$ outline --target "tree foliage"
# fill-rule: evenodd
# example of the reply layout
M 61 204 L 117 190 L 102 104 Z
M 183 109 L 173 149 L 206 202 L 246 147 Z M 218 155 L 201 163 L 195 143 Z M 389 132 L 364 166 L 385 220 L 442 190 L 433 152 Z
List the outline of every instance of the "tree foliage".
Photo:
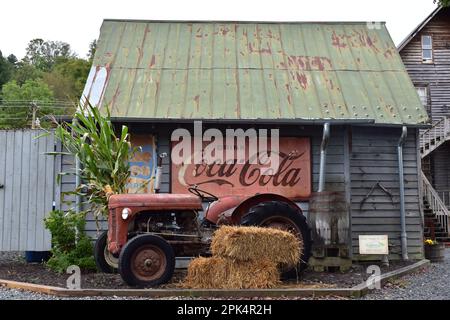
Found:
M 450 5 L 450 0 L 432 0 L 435 2 L 433 3 L 438 3 L 440 5 L 444 7 L 449 7 Z
M 30 124 L 29 113 L 29 101 L 21 106 L 14 104 L 12 109 L 10 101 L 23 100 L 36 100 L 40 103 L 47 104 L 45 108 L 38 109 L 45 115 L 51 114 L 64 115 L 60 112 L 69 112 L 65 115 L 72 116 L 74 108 L 70 107 L 65 108 L 66 105 L 74 105 L 80 100 L 92 62 L 93 54 L 95 53 L 96 41 L 90 42 L 88 59 L 78 58 L 71 49 L 69 44 L 59 41 L 46 41 L 42 39 L 33 39 L 28 44 L 26 50 L 26 56 L 20 61 L 12 54 L 5 58 L 0 51 L 0 128 L 15 128 Z M 52 110 L 51 102 L 57 103 L 59 108 Z M 20 116 L 25 117 L 20 121 L 10 121 L 5 119 L 17 120 Z
M 46 72 L 51 71 L 54 65 L 59 61 L 64 61 L 75 56 L 71 49 L 69 44 L 64 42 L 58 41 L 45 41 L 42 39 L 32 39 L 29 43 L 26 49 L 26 54 L 25 61 L 33 65 L 38 69 Z
M 26 80 L 24 84 L 20 85 L 14 80 L 12 80 L 3 86 L 2 95 L 2 104 L 0 107 L 0 129 L 18 128 L 26 126 L 29 124 L 32 118 L 32 112 L 28 102 L 19 102 L 22 101 L 31 101 L 35 100 L 41 103 L 50 103 L 53 99 L 53 93 L 45 82 L 39 80 Z M 50 107 L 43 107 L 41 110 L 43 114 L 52 114 L 54 110 Z
M 35 100 L 43 102 L 51 102 L 54 97 L 53 93 L 46 83 L 39 79 L 35 80 L 26 80 L 23 85 L 18 84 L 15 80 L 10 81 L 3 86 L 2 97 L 4 102 L 15 101 L 30 101 Z
M 4 58 L 1 51 L 0 52 L 0 91 L 5 83 L 7 83 L 12 77 L 14 69 L 14 65 L 6 58 Z
M 70 89 L 66 93 L 68 99 L 73 100 L 79 100 L 85 85 L 86 79 L 88 75 L 91 66 L 91 62 L 83 59 L 76 58 L 72 58 L 63 62 L 57 63 L 54 68 L 53 72 L 58 73 L 65 79 L 70 83 Z

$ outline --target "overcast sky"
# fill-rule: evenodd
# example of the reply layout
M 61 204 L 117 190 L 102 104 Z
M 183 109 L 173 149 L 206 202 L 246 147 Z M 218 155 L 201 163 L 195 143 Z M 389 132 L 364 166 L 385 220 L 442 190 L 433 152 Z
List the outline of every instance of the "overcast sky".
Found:
M 12 53 L 22 59 L 27 43 L 34 38 L 42 38 L 46 40 L 58 40 L 68 42 L 81 58 L 86 56 L 90 41 L 97 38 L 103 18 L 162 20 L 227 20 L 290 21 L 385 21 L 395 43 L 401 42 L 436 6 L 431 0 L 267 0 L 112 0 L 14 0 L 10 1 L 2 1 L 0 8 L 0 49 L 5 57 Z

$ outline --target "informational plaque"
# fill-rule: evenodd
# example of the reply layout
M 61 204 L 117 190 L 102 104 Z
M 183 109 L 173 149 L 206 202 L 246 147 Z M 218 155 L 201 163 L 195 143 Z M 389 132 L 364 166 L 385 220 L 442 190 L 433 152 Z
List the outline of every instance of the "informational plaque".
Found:
M 388 235 L 359 235 L 359 253 L 366 255 L 386 255 L 389 253 L 388 244 Z

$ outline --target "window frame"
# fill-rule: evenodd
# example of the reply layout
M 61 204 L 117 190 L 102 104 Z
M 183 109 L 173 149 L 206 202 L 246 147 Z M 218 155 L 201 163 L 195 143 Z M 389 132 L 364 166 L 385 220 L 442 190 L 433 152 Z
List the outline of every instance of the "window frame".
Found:
M 426 84 L 420 83 L 422 84 L 416 83 L 418 84 L 414 84 L 414 87 L 424 108 L 425 108 L 429 116 L 431 116 L 431 112 L 432 112 L 431 108 L 430 97 L 430 89 L 428 84 Z M 419 93 L 419 89 L 420 91 L 421 89 L 425 91 L 425 96 L 426 100 L 425 106 Z
M 427 34 L 425 35 L 421 35 L 421 49 L 422 63 L 433 63 L 434 61 L 433 43 L 433 39 L 432 35 Z M 425 58 L 424 56 L 424 52 L 426 51 L 430 51 L 431 55 L 431 57 L 429 58 Z M 427 38 L 425 37 L 429 37 L 430 41 L 431 44 L 427 45 L 424 44 L 424 38 Z

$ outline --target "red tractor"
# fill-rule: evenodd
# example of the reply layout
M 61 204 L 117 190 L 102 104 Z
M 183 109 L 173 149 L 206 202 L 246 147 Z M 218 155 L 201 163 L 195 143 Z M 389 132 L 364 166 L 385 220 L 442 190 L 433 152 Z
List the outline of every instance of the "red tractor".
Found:
M 301 209 L 291 199 L 275 194 L 259 194 L 252 196 L 227 196 L 219 198 L 194 186 L 188 189 L 191 194 L 122 194 L 110 196 L 109 204 L 108 230 L 99 237 L 95 245 L 95 257 L 98 268 L 104 272 L 119 272 L 126 283 L 133 286 L 150 287 L 168 282 L 174 273 L 175 265 L 175 257 L 207 256 L 213 232 L 221 225 L 246 225 L 278 228 L 292 232 L 302 241 L 303 247 L 298 269 L 304 269 L 311 254 L 311 231 Z M 158 165 L 157 176 L 155 186 L 159 185 L 160 165 Z M 200 220 L 199 215 L 204 210 L 204 218 Z M 203 208 L 203 203 L 207 203 L 206 209 Z

